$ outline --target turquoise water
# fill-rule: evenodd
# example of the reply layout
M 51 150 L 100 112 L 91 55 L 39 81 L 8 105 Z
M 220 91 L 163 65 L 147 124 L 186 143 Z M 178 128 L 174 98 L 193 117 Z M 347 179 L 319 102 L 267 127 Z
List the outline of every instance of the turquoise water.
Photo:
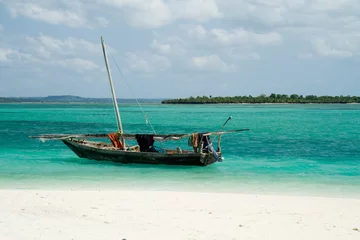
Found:
M 161 166 L 107 163 L 79 158 L 60 141 L 48 141 L 44 143 L 36 139 L 29 139 L 28 135 L 37 135 L 47 133 L 100 133 L 116 131 L 116 124 L 112 105 L 88 104 L 0 104 L 0 188 L 39 188 L 54 189 L 122 188 L 164 190 L 209 191 L 268 193 L 286 192 L 292 194 L 351 196 L 360 196 L 360 105 L 143 105 L 157 133 L 176 133 L 202 131 L 216 131 L 230 115 L 233 118 L 224 129 L 251 128 L 252 131 L 225 135 L 222 139 L 224 162 L 205 167 Z M 150 128 L 145 123 L 142 113 L 136 105 L 119 105 L 125 131 L 133 133 L 139 132 L 150 133 Z M 180 145 L 183 149 L 187 148 L 187 139 L 177 142 L 167 142 L 164 147 Z

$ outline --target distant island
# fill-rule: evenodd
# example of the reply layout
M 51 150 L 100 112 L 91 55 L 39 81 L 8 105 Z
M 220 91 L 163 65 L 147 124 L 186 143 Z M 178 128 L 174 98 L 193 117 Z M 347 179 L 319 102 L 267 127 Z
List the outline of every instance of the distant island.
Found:
M 281 103 L 302 104 L 319 103 L 317 104 L 326 103 L 331 104 L 338 103 L 342 104 L 355 103 L 360 103 L 360 96 L 322 96 L 308 95 L 306 96 L 294 94 L 290 95 L 282 94 L 274 94 L 274 93 L 268 96 L 262 94 L 256 97 L 250 96 L 221 97 L 203 96 L 191 97 L 187 98 L 169 99 L 161 98 L 153 99 L 141 98 L 143 99 L 138 99 L 140 103 L 147 103 L 178 104 L 224 104 L 228 103 L 239 104 L 245 103 L 250 104 L 273 103 Z M 0 97 L 0 103 L 112 103 L 112 98 L 86 98 L 70 95 L 60 95 L 58 96 L 36 97 Z M 136 103 L 136 99 L 129 99 L 117 98 L 118 103 Z
M 112 103 L 112 98 L 85 98 L 77 96 L 69 95 L 61 95 L 59 96 L 36 97 L 0 97 L 0 103 Z M 161 98 L 163 99 L 138 99 L 140 103 L 160 103 L 165 99 Z M 117 98 L 118 103 L 136 103 L 136 99 L 121 99 Z
M 283 94 L 276 94 L 272 93 L 272 94 L 268 96 L 264 94 L 259 95 L 261 96 L 254 97 L 250 95 L 248 96 L 222 97 L 203 96 L 184 98 L 165 100 L 162 101 L 162 104 L 223 104 L 227 103 L 240 104 L 244 103 L 251 104 L 272 103 L 276 104 L 277 103 L 302 104 L 308 104 L 312 103 L 321 104 L 333 104 L 337 103 L 342 104 L 356 103 L 360 103 L 360 96 L 321 96 L 309 95 L 305 96 L 296 94 L 289 95 Z

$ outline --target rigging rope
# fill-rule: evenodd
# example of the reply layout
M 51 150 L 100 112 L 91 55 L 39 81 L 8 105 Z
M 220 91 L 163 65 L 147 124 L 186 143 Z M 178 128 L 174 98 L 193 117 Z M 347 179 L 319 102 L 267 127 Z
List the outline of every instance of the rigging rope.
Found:
M 125 78 L 125 77 L 119 67 L 116 61 L 113 56 L 109 50 L 107 50 L 112 58 L 116 66 L 123 78 L 129 90 L 132 94 L 137 103 L 141 110 L 144 115 L 146 122 L 146 124 L 149 124 L 151 128 L 155 135 L 156 133 L 156 132 L 151 123 L 150 122 L 150 121 L 147 115 L 143 109 L 140 103 L 136 97 L 136 96 L 132 90 L 131 89 L 128 83 Z

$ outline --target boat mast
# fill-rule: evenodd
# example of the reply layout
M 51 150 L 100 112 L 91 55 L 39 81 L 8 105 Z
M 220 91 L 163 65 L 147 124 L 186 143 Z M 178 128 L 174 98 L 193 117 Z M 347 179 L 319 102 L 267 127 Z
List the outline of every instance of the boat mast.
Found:
M 101 37 L 101 41 L 103 52 L 105 63 L 107 71 L 111 89 L 113 99 L 114 107 L 115 112 L 117 121 L 118 127 L 120 134 L 123 134 L 123 130 L 122 125 L 120 114 L 118 107 L 116 95 L 114 90 L 112 78 L 110 68 L 108 64 L 108 60 L 105 48 L 105 44 L 103 38 L 104 37 Z M 121 148 L 125 149 L 125 142 L 124 138 L 121 138 L 122 143 L 123 147 Z

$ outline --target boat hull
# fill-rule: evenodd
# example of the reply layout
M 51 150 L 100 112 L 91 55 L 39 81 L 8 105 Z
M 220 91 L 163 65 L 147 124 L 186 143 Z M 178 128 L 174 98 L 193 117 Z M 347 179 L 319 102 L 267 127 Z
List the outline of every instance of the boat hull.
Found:
M 147 152 L 135 152 L 125 151 L 114 149 L 106 149 L 99 147 L 88 145 L 81 141 L 73 140 L 62 140 L 78 157 L 102 161 L 110 161 L 122 163 L 127 164 L 131 163 L 146 164 L 155 164 L 178 165 L 183 165 L 206 166 L 214 163 L 218 161 L 211 154 L 189 153 L 169 153 Z

